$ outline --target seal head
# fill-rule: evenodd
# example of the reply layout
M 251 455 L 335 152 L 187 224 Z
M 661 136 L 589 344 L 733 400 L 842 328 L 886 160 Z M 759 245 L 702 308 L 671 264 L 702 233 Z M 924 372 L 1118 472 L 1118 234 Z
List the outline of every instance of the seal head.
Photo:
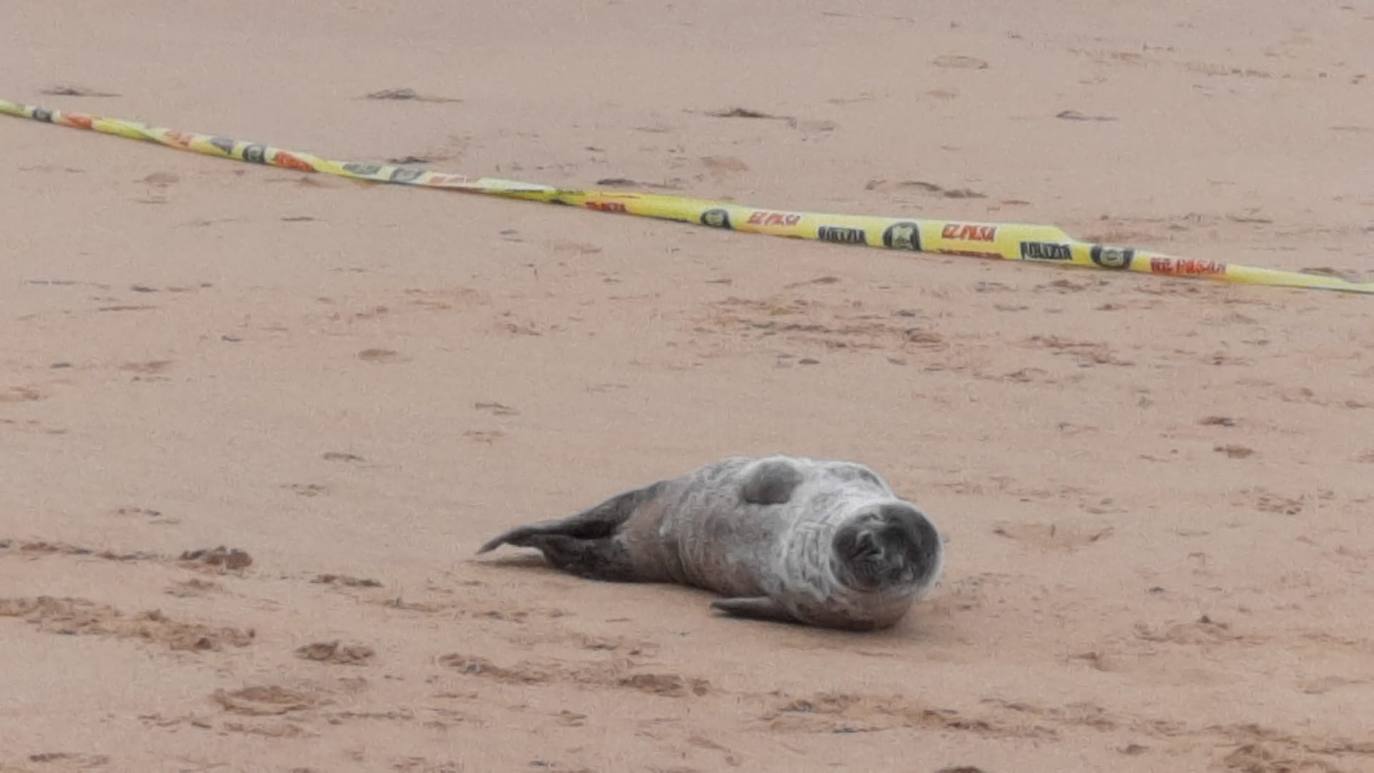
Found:
M 852 515 L 837 528 L 832 541 L 832 569 L 837 580 L 848 589 L 861 593 L 882 593 L 886 591 L 914 591 L 914 599 L 924 596 L 938 579 L 942 564 L 943 553 L 941 540 L 931 521 L 916 508 L 903 501 L 867 506 Z

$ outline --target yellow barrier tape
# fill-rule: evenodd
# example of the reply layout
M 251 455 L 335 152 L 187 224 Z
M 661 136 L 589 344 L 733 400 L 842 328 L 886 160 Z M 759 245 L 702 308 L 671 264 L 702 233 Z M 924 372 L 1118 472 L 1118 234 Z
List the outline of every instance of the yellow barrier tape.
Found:
M 334 161 L 306 153 L 212 135 L 184 132 L 126 120 L 49 109 L 0 100 L 0 113 L 135 139 L 218 157 L 371 181 L 430 187 L 575 206 L 605 212 L 628 214 L 763 234 L 926 253 L 1028 261 L 1255 284 L 1374 294 L 1374 282 L 1355 283 L 1338 277 L 1175 257 L 1142 249 L 1080 241 L 1054 226 L 831 214 L 764 209 L 725 202 L 649 193 L 561 189 L 539 184 L 487 177 L 473 178 L 407 166 Z

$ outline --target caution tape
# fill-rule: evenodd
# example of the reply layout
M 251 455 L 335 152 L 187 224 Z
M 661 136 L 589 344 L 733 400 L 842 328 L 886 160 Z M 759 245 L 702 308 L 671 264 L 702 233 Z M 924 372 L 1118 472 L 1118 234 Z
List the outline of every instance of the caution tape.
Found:
M 1242 283 L 1374 294 L 1374 282 L 1357 283 L 1333 276 L 1246 266 L 1210 260 L 1182 258 L 1142 249 L 1080 241 L 1054 226 L 866 216 L 763 209 L 726 202 L 659 194 L 597 190 L 572 190 L 492 177 L 473 178 L 402 165 L 341 162 L 298 151 L 219 136 L 179 131 L 126 120 L 50 109 L 0 100 L 0 113 L 149 142 L 211 156 L 362 180 L 460 191 L 572 206 L 599 211 L 649 217 L 738 231 L 924 253 L 1006 259 Z

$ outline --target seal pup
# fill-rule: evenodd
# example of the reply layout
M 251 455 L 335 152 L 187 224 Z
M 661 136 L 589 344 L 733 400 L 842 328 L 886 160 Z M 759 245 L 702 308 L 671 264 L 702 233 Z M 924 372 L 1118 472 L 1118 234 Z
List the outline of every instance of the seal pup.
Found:
M 477 551 L 481 555 L 504 544 L 538 549 L 554 567 L 578 576 L 605 581 L 675 583 L 713 591 L 723 596 L 711 606 L 731 615 L 854 630 L 876 630 L 894 625 L 938 581 L 943 565 L 943 543 L 932 521 L 914 505 L 896 496 L 884 478 L 859 463 L 774 455 L 762 457 L 731 456 L 679 476 L 621 493 L 591 508 L 566 517 L 519 526 L 494 537 Z

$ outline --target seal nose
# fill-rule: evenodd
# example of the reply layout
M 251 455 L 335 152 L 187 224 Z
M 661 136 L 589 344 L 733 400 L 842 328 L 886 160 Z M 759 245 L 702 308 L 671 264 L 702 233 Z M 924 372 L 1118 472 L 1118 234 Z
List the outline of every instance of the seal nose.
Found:
M 873 532 L 862 532 L 855 537 L 848 551 L 848 555 L 851 560 L 857 560 L 882 561 L 886 556 L 887 552 L 880 537 Z
M 857 544 L 858 550 L 860 555 L 881 555 L 883 549 L 875 537 L 872 533 L 864 533 L 858 539 Z
M 916 530 L 918 554 L 920 558 L 920 577 L 927 577 L 937 571 L 941 562 L 942 544 L 939 534 L 930 519 L 922 514 L 919 519 Z
M 900 531 L 907 567 L 915 580 L 924 581 L 930 578 L 940 567 L 942 555 L 942 545 L 939 535 L 932 522 L 925 514 L 907 505 L 885 507 L 882 513 L 883 517 Z

